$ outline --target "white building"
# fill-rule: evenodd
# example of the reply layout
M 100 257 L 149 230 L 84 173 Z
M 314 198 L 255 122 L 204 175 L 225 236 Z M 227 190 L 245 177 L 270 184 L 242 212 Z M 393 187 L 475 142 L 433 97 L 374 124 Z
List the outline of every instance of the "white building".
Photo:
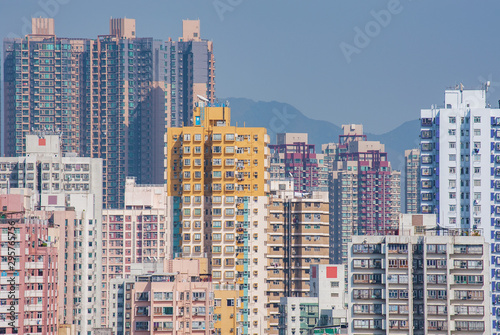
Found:
M 445 91 L 445 107 L 439 108 L 423 109 L 421 115 L 421 213 L 437 213 L 439 225 L 446 228 L 460 228 L 466 230 L 471 234 L 482 234 L 491 244 L 491 278 L 493 295 L 491 312 L 497 319 L 492 324 L 493 330 L 500 330 L 500 311 L 496 306 L 500 304 L 500 109 L 489 107 L 486 102 L 487 84 L 484 89 L 472 90 L 465 90 L 461 84 L 457 89 Z
M 482 236 L 436 236 L 434 231 L 427 231 L 426 235 L 414 236 L 407 235 L 391 236 L 354 236 L 349 246 L 348 276 L 349 280 L 349 304 L 348 308 L 349 334 L 491 334 L 491 320 L 489 308 L 490 292 L 488 245 Z M 421 223 L 426 221 L 416 220 Z
M 94 327 L 100 326 L 99 319 L 95 316 L 100 314 L 102 275 L 101 257 L 102 253 L 101 233 L 102 207 L 102 159 L 77 157 L 73 154 L 62 155 L 59 135 L 38 134 L 26 136 L 26 157 L 0 157 L 0 193 L 21 193 L 30 195 L 31 210 L 52 211 L 55 225 L 50 234 L 59 249 L 58 279 L 60 284 L 59 295 L 59 324 L 75 324 L 76 335 L 89 335 Z
M 345 294 L 345 270 L 344 265 L 319 264 L 310 266 L 310 291 L 308 297 L 281 297 L 280 302 L 279 334 L 283 335 L 287 334 L 292 335 L 306 334 L 313 333 L 315 329 L 335 329 L 339 331 L 342 325 L 346 326 L 347 320 L 347 314 Z

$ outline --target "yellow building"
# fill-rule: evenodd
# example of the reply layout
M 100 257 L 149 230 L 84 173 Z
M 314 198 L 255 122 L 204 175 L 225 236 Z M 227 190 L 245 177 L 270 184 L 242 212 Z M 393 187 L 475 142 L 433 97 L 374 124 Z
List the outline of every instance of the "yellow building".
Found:
M 265 307 L 266 272 L 265 255 L 266 249 L 267 205 L 269 153 L 268 145 L 269 139 L 265 128 L 238 127 L 230 125 L 230 108 L 223 104 L 207 104 L 199 102 L 193 112 L 193 127 L 169 128 L 166 136 L 165 173 L 170 211 L 169 215 L 173 220 L 173 252 L 176 257 L 206 257 L 210 260 L 209 269 L 214 283 L 229 284 L 237 284 L 238 298 L 235 302 L 238 312 L 235 316 L 237 330 L 231 327 L 231 322 L 221 322 L 216 324 L 216 334 L 229 334 L 231 328 L 241 334 L 260 334 L 265 327 L 266 314 Z M 222 314 L 220 310 L 223 306 L 216 307 L 214 314 Z M 228 294 L 215 292 L 215 296 Z

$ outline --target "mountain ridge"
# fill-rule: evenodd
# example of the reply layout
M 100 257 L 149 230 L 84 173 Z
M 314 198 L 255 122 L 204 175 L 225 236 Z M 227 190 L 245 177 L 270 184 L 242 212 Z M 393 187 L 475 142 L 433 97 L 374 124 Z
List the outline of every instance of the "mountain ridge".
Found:
M 334 142 L 338 142 L 338 137 L 342 132 L 341 127 L 329 121 L 312 119 L 290 104 L 276 101 L 255 101 L 251 99 L 243 98 L 227 98 L 231 111 L 232 124 L 245 125 L 251 127 L 266 127 L 272 143 L 275 143 L 277 133 L 289 132 L 308 133 L 309 143 L 314 144 L 316 148 L 316 152 L 321 153 L 321 144 Z M 404 169 L 404 152 L 405 150 L 419 147 L 419 138 L 420 124 L 418 119 L 405 122 L 399 126 L 387 132 L 380 134 L 365 133 L 368 140 L 379 141 L 384 144 L 389 160 L 394 168 L 399 170 Z

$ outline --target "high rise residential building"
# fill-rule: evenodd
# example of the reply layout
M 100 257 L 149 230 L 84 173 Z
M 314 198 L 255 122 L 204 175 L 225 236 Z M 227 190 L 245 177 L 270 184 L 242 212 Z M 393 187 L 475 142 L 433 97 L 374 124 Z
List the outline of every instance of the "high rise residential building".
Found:
M 432 230 L 419 236 L 410 235 L 388 236 L 353 236 L 349 246 L 349 316 L 349 334 L 491 334 L 490 312 L 488 307 L 490 298 L 489 261 L 488 250 L 490 246 L 482 236 L 460 236 L 461 232 L 449 230 L 445 236 L 436 236 L 436 230 Z
M 4 78 L 5 94 L 4 149 L 7 156 L 22 156 L 26 151 L 26 135 L 34 131 L 49 131 L 61 134 L 63 152 L 72 152 L 78 155 L 103 159 L 103 198 L 105 208 L 123 208 L 124 202 L 125 176 L 135 176 L 139 183 L 164 183 L 163 138 L 167 127 L 189 125 L 192 118 L 192 109 L 200 94 L 210 101 L 215 100 L 215 68 L 212 42 L 200 39 L 200 21 L 183 21 L 183 36 L 178 42 L 170 40 L 164 41 L 136 36 L 135 19 L 110 19 L 110 34 L 91 39 L 60 38 L 55 35 L 53 19 L 37 18 L 32 20 L 32 33 L 21 39 L 5 39 L 4 44 Z
M 148 334 L 160 332 L 164 334 L 213 334 L 214 330 L 213 312 L 214 302 L 213 286 L 209 276 L 201 274 L 198 260 L 173 260 L 169 272 L 137 275 L 123 281 L 120 289 L 122 293 L 117 301 L 123 306 L 118 312 L 124 315 L 123 332 L 117 335 Z
M 316 329 L 318 334 L 341 334 L 341 328 L 347 327 L 347 309 L 345 295 L 345 269 L 343 265 L 323 265 L 310 265 L 310 291 L 308 297 L 284 297 L 280 298 L 280 308 L 279 331 L 279 335 L 294 334 L 312 334 Z
M 420 212 L 420 149 L 411 149 L 409 150 L 405 150 L 405 169 L 404 184 L 405 203 L 406 213 L 411 214 L 415 214 Z
M 101 245 L 102 193 L 102 159 L 79 157 L 72 153 L 62 154 L 61 143 L 58 135 L 26 135 L 26 157 L 0 157 L 0 193 L 15 193 L 30 196 L 26 208 L 38 215 L 46 215 L 50 221 L 49 236 L 57 249 L 58 254 L 68 256 L 58 258 L 58 282 L 66 284 L 59 286 L 58 298 L 59 300 L 58 315 L 59 324 L 74 324 L 76 329 L 81 335 L 86 334 L 99 325 L 99 320 L 94 317 L 100 313 L 102 277 L 101 260 L 102 250 Z
M 481 234 L 491 243 L 491 265 L 492 301 L 491 312 L 493 316 L 492 334 L 500 334 L 500 317 L 496 312 L 500 303 L 500 275 L 500 249 L 500 109 L 491 108 L 486 101 L 487 85 L 481 89 L 469 90 L 460 85 L 455 89 L 445 90 L 445 106 L 421 110 L 421 194 L 421 213 L 436 213 L 440 227 L 446 228 L 459 228 L 471 234 Z
M 209 269 L 214 283 L 234 283 L 239 285 L 238 314 L 234 316 L 238 323 L 238 329 L 232 329 L 242 334 L 260 334 L 263 327 L 265 313 L 266 265 L 264 261 L 266 250 L 266 226 L 268 211 L 267 187 L 269 160 L 268 144 L 269 140 L 265 128 L 234 127 L 230 125 L 230 108 L 224 104 L 214 104 L 199 102 L 194 111 L 194 125 L 189 127 L 171 128 L 165 136 L 165 161 L 169 215 L 172 219 L 174 248 L 175 255 L 192 258 L 199 257 L 206 257 L 210 260 Z M 227 325 L 221 322 L 222 329 L 215 328 L 216 333 L 228 334 L 231 330 L 223 328 Z M 215 313 L 219 314 L 220 307 L 216 307 Z M 216 290 L 214 298 L 219 298 Z
M 103 210 L 102 233 L 102 264 L 103 274 L 101 320 L 101 326 L 114 328 L 118 326 L 110 321 L 112 314 L 116 314 L 116 309 L 112 307 L 116 305 L 115 298 L 110 295 L 109 285 L 114 278 L 128 278 L 132 272 L 132 266 L 136 263 L 163 263 L 172 257 L 171 248 L 171 238 L 167 214 L 165 185 L 142 185 L 136 184 L 136 179 L 130 177 L 126 179 L 125 196 L 125 209 L 111 209 Z
M 304 194 L 295 192 L 294 181 L 290 179 L 270 179 L 269 212 L 267 234 L 267 278 L 268 330 L 268 334 L 279 334 L 279 309 L 280 299 L 284 297 L 307 297 L 310 292 L 309 282 L 311 274 L 309 267 L 313 264 L 329 264 L 329 205 L 327 192 L 315 192 Z
M 0 228 L 2 232 L 0 236 L 1 247 L 0 251 L 2 276 L 0 282 L 2 286 L 2 293 L 0 297 L 0 327 L 4 334 L 32 334 L 55 335 L 58 330 L 58 284 L 58 253 L 57 249 L 50 240 L 49 233 L 50 219 L 43 215 L 40 216 L 30 211 L 25 206 L 29 204 L 23 195 L 15 194 L 0 195 L 0 205 L 1 211 Z
M 316 154 L 314 144 L 308 144 L 308 133 L 281 133 L 276 135 L 276 144 L 269 146 L 271 150 L 271 155 L 270 178 L 292 178 L 294 182 L 294 191 L 305 193 L 312 192 L 328 192 L 328 169 L 324 163 L 324 154 Z
M 82 129 L 81 119 L 85 114 L 87 100 L 85 96 L 85 89 L 87 77 L 85 73 L 86 53 L 86 39 L 57 38 L 54 29 L 54 20 L 50 18 L 32 18 L 32 33 L 21 39 L 4 39 L 4 122 L 3 127 L 4 137 L 3 148 L 6 156 L 22 156 L 26 154 L 26 136 L 34 131 L 49 131 L 61 133 L 62 148 L 64 152 L 80 153 L 82 145 L 80 133 Z
M 400 189 L 401 175 L 399 171 L 392 170 L 384 145 L 377 141 L 367 141 L 362 125 L 342 125 L 343 134 L 339 136 L 339 142 L 323 144 L 322 148 L 330 173 L 329 190 L 330 212 L 330 263 L 347 263 L 348 251 L 347 247 L 352 235 L 396 235 L 398 228 L 398 218 L 400 211 Z

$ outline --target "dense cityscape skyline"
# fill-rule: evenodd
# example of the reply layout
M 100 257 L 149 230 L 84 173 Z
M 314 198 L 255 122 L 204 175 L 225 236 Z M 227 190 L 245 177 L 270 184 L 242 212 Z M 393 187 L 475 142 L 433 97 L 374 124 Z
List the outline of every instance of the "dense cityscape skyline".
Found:
M 488 65 L 494 63 L 500 52 L 496 44 L 487 38 L 488 33 L 498 28 L 494 14 L 500 5 L 493 0 L 472 5 L 468 2 L 443 1 L 433 4 L 430 12 L 426 1 L 401 1 L 402 12 L 393 16 L 389 24 L 381 30 L 359 54 L 353 54 L 351 64 L 347 63 L 339 45 L 344 42 L 354 46 L 355 28 L 363 30 L 366 24 L 375 20 L 370 13 L 387 9 L 388 1 L 318 2 L 313 6 L 299 1 L 270 3 L 262 1 L 174 1 L 156 4 L 153 9 L 131 0 L 123 2 L 118 8 L 111 2 L 53 0 L 39 3 L 58 3 L 56 14 L 45 10 L 35 1 L 26 2 L 23 6 L 18 6 L 16 1 L 2 1 L 0 34 L 23 36 L 31 17 L 47 12 L 56 19 L 56 31 L 58 35 L 79 38 L 95 37 L 107 29 L 107 22 L 110 17 L 130 17 L 136 19 L 138 36 L 159 39 L 177 38 L 182 33 L 178 22 L 182 19 L 201 19 L 203 33 L 217 44 L 218 60 L 218 94 L 220 98 L 241 97 L 265 101 L 279 101 L 292 104 L 311 118 L 330 121 L 338 125 L 350 123 L 364 123 L 368 133 L 382 133 L 396 127 L 406 121 L 417 119 L 416 114 L 420 108 L 443 102 L 439 91 L 463 82 L 471 88 L 477 88 L 486 80 L 492 81 L 491 104 L 496 106 L 499 95 L 500 71 Z M 216 4 L 228 4 L 220 19 Z M 317 62 L 302 62 L 310 57 L 312 51 Z M 330 105 L 333 98 L 336 107 L 326 109 L 321 106 Z M 247 40 L 234 49 L 234 41 Z M 289 17 L 300 17 L 300 25 Z M 320 50 L 316 41 L 323 41 Z M 460 42 L 467 38 L 467 45 Z
M 22 35 L 7 32 L 3 38 L 1 101 L 2 154 L 0 158 L 0 334 L 63 335 L 139 335 L 148 334 L 259 335 L 338 334 L 361 335 L 403 334 L 422 335 L 500 334 L 500 108 L 490 103 L 498 94 L 493 75 L 439 89 L 443 104 L 421 105 L 411 114 L 418 119 L 419 135 L 398 134 L 379 140 L 365 131 L 365 124 L 375 127 L 373 116 L 386 123 L 382 113 L 359 114 L 342 112 L 340 131 L 312 145 L 310 127 L 291 132 L 273 122 L 289 123 L 287 111 L 271 111 L 270 125 L 246 125 L 255 105 L 241 98 L 237 105 L 245 111 L 234 118 L 234 108 L 220 96 L 218 65 L 267 70 L 245 58 L 227 61 L 232 53 L 218 46 L 217 39 L 203 29 L 203 19 L 182 19 L 182 32 L 175 37 L 143 36 L 135 17 L 110 17 L 108 27 L 91 36 L 79 29 L 79 37 L 70 36 L 75 27 L 56 29 L 65 9 L 74 10 L 82 4 L 65 0 L 37 1 L 39 12 L 23 20 Z M 338 47 L 347 68 L 364 69 L 362 58 L 376 50 L 368 46 L 384 38 L 415 3 L 390 0 L 367 12 L 368 22 L 361 28 L 354 26 L 354 38 L 324 48 Z M 274 46 L 288 45 L 280 50 L 260 50 L 275 57 L 294 47 L 302 65 L 327 66 L 331 61 L 315 57 L 317 50 L 271 38 Z M 222 23 L 249 4 L 241 1 L 213 0 L 210 13 Z M 294 69 L 292 58 L 285 58 L 268 78 L 290 80 L 279 72 L 279 66 Z M 388 152 L 387 146 L 402 141 L 406 149 L 398 158 Z M 428 97 L 425 90 L 415 90 L 405 107 Z M 234 72 L 231 80 L 258 83 L 253 77 Z M 365 74 L 372 80 L 383 78 L 381 65 Z M 332 98 L 320 108 L 346 108 Z M 260 27 L 252 33 L 262 39 L 285 27 L 263 34 Z M 254 41 L 243 36 L 232 41 L 245 45 Z M 319 75 L 313 75 L 315 86 L 326 87 Z M 307 41 L 322 41 L 322 32 L 308 37 Z M 492 69 L 494 62 L 485 59 L 482 66 Z M 438 73 L 453 81 L 446 68 Z M 273 16 L 274 4 L 262 16 Z M 396 65 L 395 57 L 387 57 L 387 64 Z M 399 99 L 384 99 L 388 107 Z M 271 93 L 279 97 L 282 86 Z M 466 73 L 456 68 L 453 75 Z M 473 42 L 466 35 L 461 42 Z M 434 39 L 423 41 L 430 47 Z

